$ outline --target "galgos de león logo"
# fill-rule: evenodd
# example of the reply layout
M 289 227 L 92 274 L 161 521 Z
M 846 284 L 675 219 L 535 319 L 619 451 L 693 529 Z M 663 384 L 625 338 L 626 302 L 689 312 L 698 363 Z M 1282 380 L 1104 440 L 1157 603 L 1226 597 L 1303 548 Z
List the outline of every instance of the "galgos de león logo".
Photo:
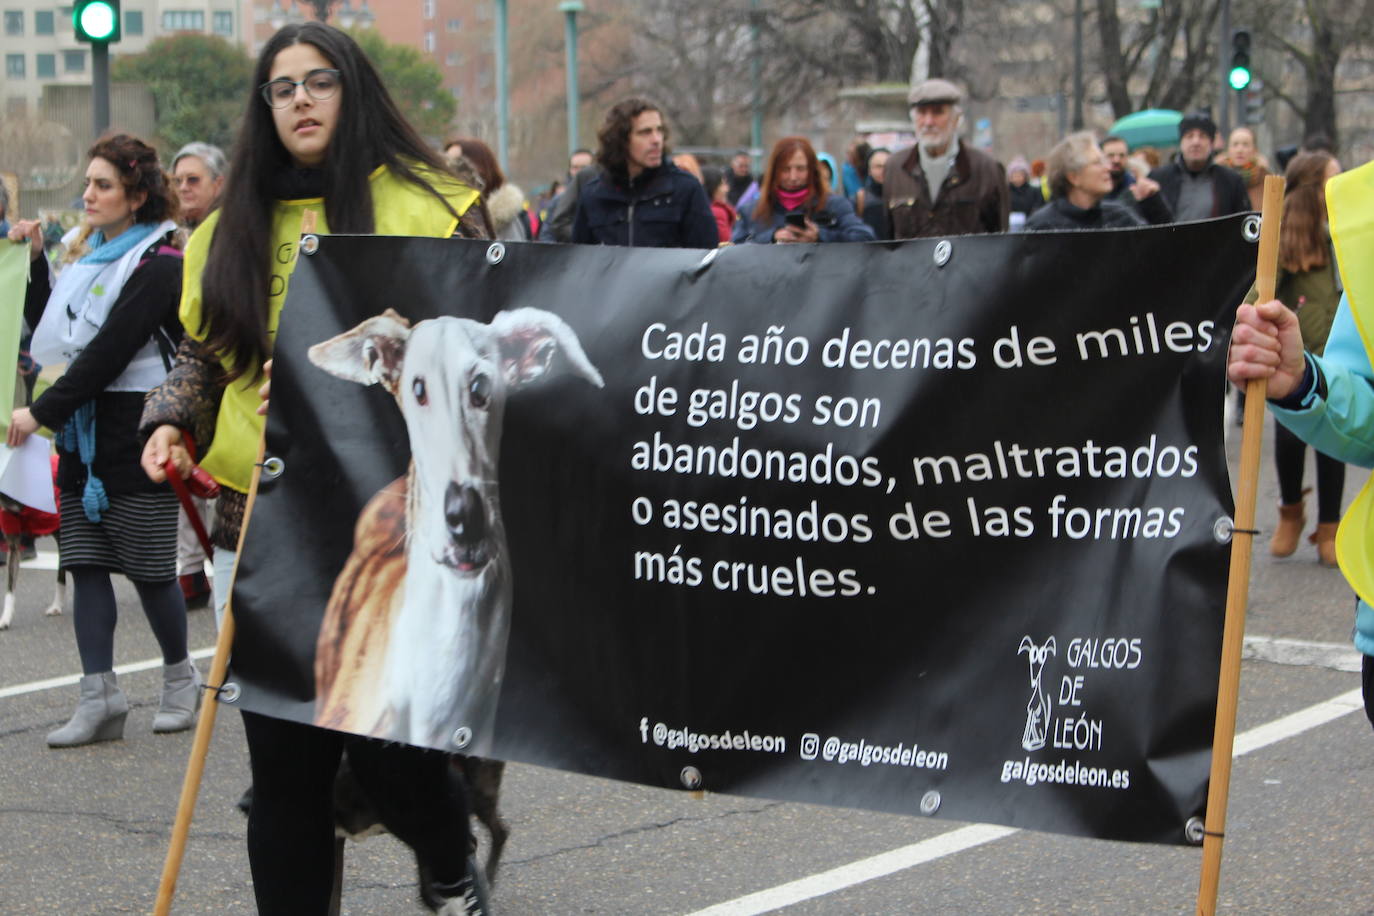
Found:
M 1027 707 L 1027 714 L 1022 739 L 1022 746 L 1028 753 L 1042 749 L 1047 741 L 1052 699 L 1042 688 L 1042 674 L 1045 663 L 1049 655 L 1058 654 L 1055 639 L 1051 635 L 1041 646 L 1036 646 L 1028 635 L 1021 640 L 1018 654 L 1028 654 L 1031 694 Z

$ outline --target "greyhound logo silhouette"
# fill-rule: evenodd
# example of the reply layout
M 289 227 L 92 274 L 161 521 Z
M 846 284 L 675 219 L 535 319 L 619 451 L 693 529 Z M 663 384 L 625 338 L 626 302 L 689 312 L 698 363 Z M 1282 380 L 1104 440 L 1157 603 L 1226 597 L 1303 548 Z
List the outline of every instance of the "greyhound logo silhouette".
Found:
M 1055 639 L 1051 635 L 1041 646 L 1036 646 L 1029 635 L 1023 637 L 1017 654 L 1028 654 L 1031 694 L 1027 707 L 1027 714 L 1022 739 L 1022 746 L 1028 753 L 1042 749 L 1047 741 L 1052 702 L 1051 696 L 1044 691 L 1042 684 L 1043 668 L 1048 657 L 1058 653 Z

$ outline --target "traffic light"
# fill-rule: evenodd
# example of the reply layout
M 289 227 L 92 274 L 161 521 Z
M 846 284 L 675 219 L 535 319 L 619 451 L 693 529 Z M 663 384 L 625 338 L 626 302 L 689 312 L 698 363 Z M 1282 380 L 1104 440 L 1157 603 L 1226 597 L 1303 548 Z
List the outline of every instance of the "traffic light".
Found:
M 73 8 L 73 20 L 76 41 L 95 44 L 107 44 L 119 41 L 121 37 L 120 16 L 120 0 L 75 0 Z
M 1232 54 L 1228 80 L 1232 89 L 1239 91 L 1244 90 L 1250 84 L 1252 76 L 1251 69 L 1251 36 L 1249 31 L 1244 29 L 1236 29 L 1232 37 Z

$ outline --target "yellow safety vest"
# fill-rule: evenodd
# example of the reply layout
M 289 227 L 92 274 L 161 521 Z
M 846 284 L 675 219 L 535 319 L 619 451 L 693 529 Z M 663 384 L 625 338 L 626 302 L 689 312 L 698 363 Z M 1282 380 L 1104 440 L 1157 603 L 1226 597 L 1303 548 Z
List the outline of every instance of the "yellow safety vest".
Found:
M 249 491 L 258 444 L 265 420 L 257 414 L 259 381 L 250 370 L 227 387 L 218 412 L 214 439 L 209 452 L 202 457 L 200 464 L 222 484 L 244 493 Z M 377 235 L 451 237 L 459 222 L 428 191 L 380 167 L 369 177 L 373 200 Z M 274 342 L 291 272 L 295 266 L 297 244 L 305 211 L 316 211 L 316 234 L 328 234 L 323 198 L 277 201 L 273 214 L 271 233 L 272 272 L 268 322 L 268 342 Z M 180 318 L 187 334 L 203 341 L 206 332 L 201 327 L 201 277 L 218 217 L 217 210 L 196 230 L 186 245 Z M 460 217 L 478 199 L 478 193 L 455 179 L 421 169 L 421 175 L 443 194 Z M 222 362 L 229 367 L 227 355 Z
M 1374 161 L 1333 178 L 1325 185 L 1329 223 L 1338 265 L 1349 307 L 1371 361 L 1374 366 L 1374 282 Z M 1374 478 L 1370 479 L 1344 515 L 1338 530 L 1336 545 L 1339 566 L 1359 597 L 1369 604 L 1374 604 L 1374 555 L 1371 551 L 1371 534 L 1374 530 Z

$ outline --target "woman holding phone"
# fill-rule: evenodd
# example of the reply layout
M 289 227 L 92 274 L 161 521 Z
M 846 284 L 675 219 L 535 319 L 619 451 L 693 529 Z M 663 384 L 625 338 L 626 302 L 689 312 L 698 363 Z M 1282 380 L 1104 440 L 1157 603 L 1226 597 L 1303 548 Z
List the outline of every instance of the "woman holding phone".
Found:
M 810 143 L 803 137 L 784 137 L 776 143 L 765 172 L 756 206 L 742 213 L 734 228 L 732 241 L 764 243 L 808 243 L 842 241 L 871 241 L 877 238 L 871 227 L 858 217 L 849 201 L 840 195 L 830 193 L 824 183 L 816 154 Z

